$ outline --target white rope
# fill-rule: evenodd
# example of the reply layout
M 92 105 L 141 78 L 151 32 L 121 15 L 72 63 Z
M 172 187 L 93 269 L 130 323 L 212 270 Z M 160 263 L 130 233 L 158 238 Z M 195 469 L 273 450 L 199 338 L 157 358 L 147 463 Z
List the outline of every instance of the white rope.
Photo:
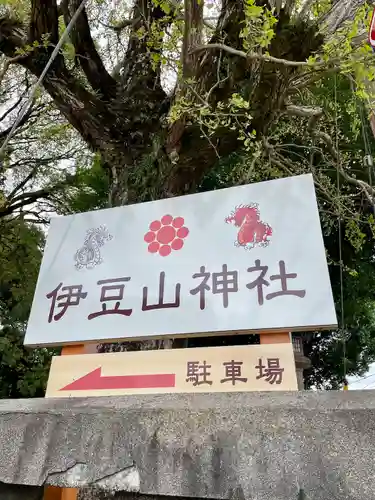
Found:
M 57 56 L 61 48 L 65 41 L 88 0 L 82 0 L 82 1 L 69 23 L 66 29 L 62 35 L 54 50 L 51 55 L 49 60 L 46 65 L 43 71 L 31 91 L 29 98 L 21 109 L 12 127 L 2 145 L 0 149 L 0 162 L 3 157 L 8 144 L 14 134 L 16 129 L 22 120 L 33 101 L 37 90 L 40 86 L 45 76 L 51 65 Z

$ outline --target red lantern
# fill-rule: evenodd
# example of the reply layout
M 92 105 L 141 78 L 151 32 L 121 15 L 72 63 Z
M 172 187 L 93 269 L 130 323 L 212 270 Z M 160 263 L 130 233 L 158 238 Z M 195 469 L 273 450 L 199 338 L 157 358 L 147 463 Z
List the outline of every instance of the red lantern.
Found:
M 375 7 L 374 9 L 371 21 L 369 33 L 369 42 L 371 46 L 375 49 Z

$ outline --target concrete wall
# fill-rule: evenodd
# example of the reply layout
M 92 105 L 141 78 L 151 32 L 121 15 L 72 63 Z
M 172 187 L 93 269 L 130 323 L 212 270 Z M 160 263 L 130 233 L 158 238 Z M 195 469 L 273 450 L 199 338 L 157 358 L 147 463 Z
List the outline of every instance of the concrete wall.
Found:
M 298 498 L 302 489 L 310 500 L 375 500 L 375 395 L 374 391 L 306 392 L 289 393 L 247 393 L 153 396 L 57 400 L 50 399 L 11 401 L 0 401 L 0 481 L 8 486 L 7 498 L 0 494 L 0 500 L 35 499 L 9 490 L 10 483 L 38 487 L 48 484 L 59 486 L 101 489 L 111 493 L 121 492 L 136 493 L 143 500 L 157 496 L 204 499 L 292 500 Z M 128 499 L 129 495 L 117 493 L 116 500 Z M 38 488 L 30 491 L 37 495 Z

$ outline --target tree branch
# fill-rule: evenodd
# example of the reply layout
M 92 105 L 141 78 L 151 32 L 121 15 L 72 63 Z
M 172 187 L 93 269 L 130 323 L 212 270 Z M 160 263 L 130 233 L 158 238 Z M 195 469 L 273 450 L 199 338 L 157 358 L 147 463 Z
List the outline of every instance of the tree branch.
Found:
M 31 170 L 31 172 L 19 183 L 18 183 L 10 193 L 8 197 L 8 200 L 12 201 L 14 198 L 17 192 L 21 191 L 31 179 L 35 176 L 37 169 L 36 167 Z
M 36 164 L 36 167 L 50 165 L 48 164 L 59 162 L 63 160 L 68 160 L 72 158 L 78 151 L 74 148 L 73 148 L 61 154 L 48 157 L 40 158 L 26 157 L 28 158 L 22 158 L 10 164 L 9 169 L 14 169 L 18 167 L 23 167 Z
M 114 25 L 110 25 L 103 23 L 100 24 L 106 28 L 111 29 L 118 33 L 119 33 L 123 30 L 136 24 L 140 21 L 140 18 L 137 18 L 133 19 L 125 19 L 118 24 Z
M 10 114 L 20 105 L 25 95 L 25 92 L 19 96 L 15 103 L 11 106 L 1 115 L 0 119 L 0 123 Z
M 14 213 L 25 206 L 32 204 L 41 199 L 47 199 L 51 196 L 57 191 L 66 187 L 66 186 L 74 184 L 76 176 L 67 176 L 64 180 L 57 183 L 53 185 L 31 192 L 22 193 L 18 195 L 13 197 L 11 201 L 0 207 L 0 219 L 6 216 L 8 216 Z
M 103 23 L 99 23 L 106 28 L 111 29 L 116 32 L 119 33 L 125 29 L 129 27 L 131 27 L 135 24 L 140 21 L 140 17 L 135 19 L 125 19 L 123 20 L 119 23 L 115 25 L 110 25 Z M 203 24 L 210 29 L 212 30 L 216 29 L 214 25 L 209 22 L 213 20 L 217 22 L 218 17 L 209 17 L 207 18 L 203 18 Z M 183 20 L 186 18 L 183 16 L 178 16 L 177 15 L 176 20 Z
M 18 63 L 23 59 L 25 58 L 25 55 L 19 55 L 8 59 L 6 59 L 4 63 L 4 66 L 1 72 L 0 73 L 0 87 L 1 85 L 3 80 L 7 72 L 12 64 Z
M 271 162 L 281 169 L 287 173 L 287 175 L 291 176 L 295 175 L 292 169 L 290 169 L 290 164 L 288 167 L 280 158 L 276 157 L 278 156 L 275 150 L 274 146 L 271 145 L 265 137 L 263 140 L 263 145 L 268 155 L 269 161 Z
M 290 105 L 286 107 L 289 115 L 307 118 L 309 119 L 307 129 L 310 135 L 324 142 L 330 154 L 335 161 L 335 166 L 342 177 L 350 184 L 360 188 L 369 202 L 373 207 L 375 198 L 375 188 L 374 188 L 364 181 L 355 178 L 349 175 L 344 169 L 342 165 L 339 152 L 335 146 L 331 137 L 326 133 L 322 131 L 316 130 L 316 125 L 318 121 L 324 114 L 321 108 L 306 107 L 300 106 Z
M 28 110 L 24 115 L 18 125 L 17 129 L 18 129 L 24 125 L 27 122 L 31 115 L 33 111 L 33 105 L 31 105 Z M 5 140 L 7 136 L 11 130 L 13 125 L 10 125 L 8 128 L 0 132 L 0 141 Z M 0 166 L 0 173 L 1 171 L 2 170 Z
M 286 108 L 288 114 L 295 116 L 307 118 L 320 118 L 323 114 L 323 109 L 319 107 L 300 106 L 294 105 L 288 105 Z
M 41 224 L 45 225 L 49 223 L 50 219 L 41 215 L 42 214 L 32 210 L 22 210 L 22 219 L 26 222 L 32 223 L 35 224 Z M 31 217 L 29 218 L 26 216 L 30 215 Z
M 261 60 L 267 62 L 271 62 L 277 64 L 281 64 L 285 66 L 294 67 L 301 67 L 312 66 L 312 65 L 305 61 L 294 61 L 280 58 L 272 57 L 274 56 L 258 53 L 247 53 L 241 50 L 238 50 L 227 45 L 220 43 L 209 43 L 209 44 L 198 46 L 192 48 L 191 52 L 200 52 L 208 50 L 222 50 L 232 55 L 244 58 L 248 60 Z M 322 65 L 318 63 L 314 65 L 315 66 Z
M 91 35 L 86 9 L 83 9 L 70 33 L 70 37 L 74 46 L 77 59 L 91 86 L 94 90 L 99 92 L 104 96 L 114 96 L 116 91 L 116 82 L 107 71 L 97 51 Z M 63 0 L 62 4 L 62 8 L 64 15 L 65 24 L 68 25 L 72 17 L 80 4 L 80 0 Z
M 91 147 L 95 149 L 101 149 L 104 143 L 108 144 L 112 141 L 121 141 L 123 136 L 118 129 L 110 130 L 111 124 L 115 122 L 115 113 L 110 110 L 107 104 L 92 93 L 71 74 L 66 67 L 63 56 L 59 54 L 54 63 L 46 74 L 43 85 L 59 109 L 71 124 Z M 2 17 L 0 21 L 0 51 L 9 57 L 14 57 L 18 49 L 23 48 L 27 41 L 27 37 L 23 25 L 16 20 L 8 17 Z M 38 78 L 44 69 L 48 55 L 44 46 L 29 53 L 27 57 L 20 59 L 19 63 Z M 103 123 L 107 123 L 107 128 L 103 131 Z

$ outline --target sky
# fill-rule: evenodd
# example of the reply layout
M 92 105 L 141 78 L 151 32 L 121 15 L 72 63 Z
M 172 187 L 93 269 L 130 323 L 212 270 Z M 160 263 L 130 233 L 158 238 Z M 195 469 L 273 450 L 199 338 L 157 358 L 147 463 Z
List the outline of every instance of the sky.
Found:
M 348 377 L 349 386 L 349 390 L 362 390 L 375 389 L 375 363 L 371 364 L 368 372 L 364 376 L 360 377 Z

